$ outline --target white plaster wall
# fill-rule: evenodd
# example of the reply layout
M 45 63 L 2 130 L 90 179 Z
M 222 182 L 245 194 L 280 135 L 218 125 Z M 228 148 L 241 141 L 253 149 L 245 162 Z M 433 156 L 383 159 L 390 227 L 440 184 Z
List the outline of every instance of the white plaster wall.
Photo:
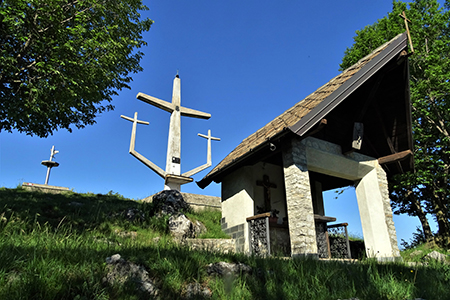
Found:
M 276 209 L 280 211 L 279 216 L 279 222 L 282 222 L 283 217 L 287 216 L 286 209 L 283 171 L 282 167 L 271 164 L 261 162 L 252 166 L 248 166 L 240 169 L 232 173 L 225 177 L 222 183 L 222 215 L 225 219 L 228 228 L 242 224 L 245 224 L 244 235 L 245 233 L 245 252 L 249 249 L 248 225 L 245 219 L 257 214 L 256 206 L 264 207 L 264 188 L 255 184 L 259 180 L 263 180 L 263 175 L 268 175 L 270 182 L 276 184 L 278 188 L 271 188 L 272 209 Z
M 253 187 L 253 176 L 251 167 L 245 167 L 236 171 L 225 177 L 222 183 L 222 217 L 224 217 L 228 228 L 242 224 L 244 224 L 245 245 L 244 248 L 246 252 L 249 251 L 249 246 L 248 225 L 245 218 L 255 215 L 254 210 L 253 196 L 254 192 Z

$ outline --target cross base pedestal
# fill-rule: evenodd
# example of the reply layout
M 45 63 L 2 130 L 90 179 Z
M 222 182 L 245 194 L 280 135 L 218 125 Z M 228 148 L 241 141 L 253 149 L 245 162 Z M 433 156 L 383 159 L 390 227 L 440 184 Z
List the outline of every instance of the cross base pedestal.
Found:
M 47 161 L 42 161 L 41 164 L 47 167 L 51 167 L 50 168 L 54 167 L 58 167 L 59 165 L 59 163 L 55 161 L 45 160 Z
M 189 177 L 181 176 L 182 175 L 167 174 L 165 177 L 165 181 L 164 190 L 175 190 L 180 191 L 182 183 L 183 184 L 189 183 L 193 181 L 193 178 Z

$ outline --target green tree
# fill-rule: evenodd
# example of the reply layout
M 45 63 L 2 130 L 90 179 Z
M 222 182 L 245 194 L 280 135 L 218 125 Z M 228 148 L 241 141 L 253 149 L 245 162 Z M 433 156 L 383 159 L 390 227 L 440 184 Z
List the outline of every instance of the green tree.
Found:
M 135 73 L 142 70 L 139 63 L 143 53 L 135 50 L 146 44 L 142 37 L 142 32 L 149 30 L 152 23 L 150 19 L 140 20 L 139 11 L 149 9 L 139 0 L 4 0 L 0 3 L 0 132 L 15 130 L 44 138 L 60 128 L 64 128 L 71 132 L 71 125 L 81 128 L 95 123 L 95 115 L 114 108 L 110 103 L 113 95 L 123 88 L 129 88 L 128 83 L 132 80 L 128 73 Z M 106 100 L 107 105 L 101 104 Z
M 450 239 L 449 209 L 450 193 L 450 82 L 450 1 L 446 0 L 442 8 L 436 0 L 417 0 L 409 3 L 405 3 L 398 1 L 393 1 L 393 10 L 384 18 L 374 24 L 356 32 L 354 45 L 346 50 L 340 69 L 345 69 L 376 48 L 405 30 L 404 21 L 398 16 L 404 11 L 411 22 L 409 26 L 415 52 L 409 59 L 410 65 L 410 84 L 412 106 L 415 171 L 397 176 L 391 181 L 391 198 L 395 213 L 404 213 L 418 217 L 421 222 L 426 240 L 439 242 L 448 247 Z M 430 213 L 437 222 L 439 229 L 437 235 L 433 236 L 426 215 Z

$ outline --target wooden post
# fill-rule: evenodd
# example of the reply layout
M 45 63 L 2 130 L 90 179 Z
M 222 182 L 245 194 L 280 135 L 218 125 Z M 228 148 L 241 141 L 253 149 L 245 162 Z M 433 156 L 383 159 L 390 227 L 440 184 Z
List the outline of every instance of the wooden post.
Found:
M 407 32 L 409 43 L 411 49 L 411 53 L 414 53 L 414 50 L 410 33 L 408 25 L 408 21 L 410 23 L 412 22 L 408 19 L 407 19 L 405 11 L 403 11 L 403 13 L 399 15 L 400 17 L 404 19 L 405 25 Z

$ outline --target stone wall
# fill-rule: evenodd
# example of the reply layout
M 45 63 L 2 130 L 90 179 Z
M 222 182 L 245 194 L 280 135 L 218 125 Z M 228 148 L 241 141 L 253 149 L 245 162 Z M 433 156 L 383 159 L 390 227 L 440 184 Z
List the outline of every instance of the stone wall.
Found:
M 201 195 L 197 194 L 185 193 L 181 193 L 184 199 L 195 211 L 199 211 L 207 209 L 220 210 L 221 210 L 221 199 L 220 197 Z
M 219 197 L 209 196 L 196 194 L 186 193 L 181 193 L 183 197 L 183 198 L 191 207 L 194 211 L 201 211 L 207 209 L 217 210 L 221 210 L 221 198 Z M 140 201 L 147 202 L 152 202 L 153 200 L 153 195 L 150 196 L 145 198 Z

